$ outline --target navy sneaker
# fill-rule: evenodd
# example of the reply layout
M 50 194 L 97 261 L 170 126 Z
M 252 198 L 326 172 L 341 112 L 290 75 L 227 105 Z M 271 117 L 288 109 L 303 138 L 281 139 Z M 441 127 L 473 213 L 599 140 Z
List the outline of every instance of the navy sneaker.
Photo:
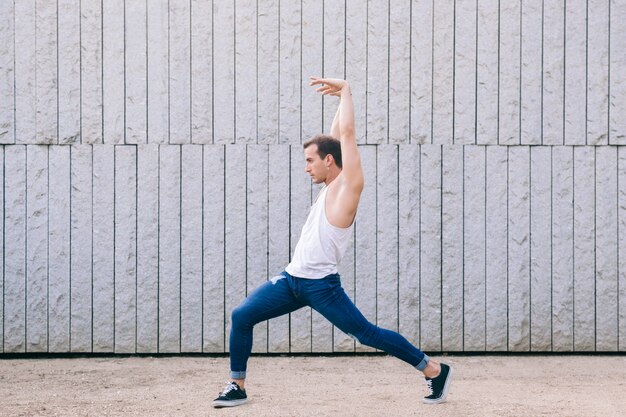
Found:
M 426 384 L 429 390 L 429 395 L 423 398 L 423 403 L 434 404 L 445 402 L 448 392 L 452 374 L 452 368 L 446 364 L 441 363 L 441 370 L 439 375 L 434 378 L 425 378 Z
M 213 402 L 213 407 L 217 408 L 228 407 L 232 407 L 236 406 L 241 405 L 247 402 L 247 396 L 245 390 L 240 388 L 236 382 L 229 382 L 223 391 Z

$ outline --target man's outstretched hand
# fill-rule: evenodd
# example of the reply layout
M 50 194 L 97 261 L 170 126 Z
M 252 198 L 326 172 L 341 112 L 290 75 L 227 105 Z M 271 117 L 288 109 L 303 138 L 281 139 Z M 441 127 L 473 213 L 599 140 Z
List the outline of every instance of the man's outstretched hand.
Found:
M 340 96 L 343 89 L 349 90 L 349 85 L 346 80 L 330 78 L 322 78 L 311 76 L 310 79 L 311 79 L 310 86 L 321 85 L 315 90 L 323 95 L 327 95 Z

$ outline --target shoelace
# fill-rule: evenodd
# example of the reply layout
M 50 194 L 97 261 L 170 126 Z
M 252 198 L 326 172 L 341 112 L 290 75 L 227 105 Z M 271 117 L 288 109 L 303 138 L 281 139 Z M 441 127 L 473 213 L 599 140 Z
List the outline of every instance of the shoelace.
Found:
M 429 394 L 429 395 L 433 395 L 432 380 L 433 379 L 425 379 L 425 383 L 427 387 Z
M 236 390 L 238 389 L 237 385 L 233 382 L 229 382 L 226 386 L 221 394 L 222 396 L 226 396 L 230 391 Z

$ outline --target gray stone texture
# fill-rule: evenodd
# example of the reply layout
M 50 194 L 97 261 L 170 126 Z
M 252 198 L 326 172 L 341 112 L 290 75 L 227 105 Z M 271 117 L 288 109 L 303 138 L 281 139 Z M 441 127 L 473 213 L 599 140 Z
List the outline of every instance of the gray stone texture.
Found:
M 15 49 L 14 12 L 14 2 L 2 2 L 0 5 L 0 107 L 0 144 L 10 144 L 15 142 L 14 127 L 14 116 L 13 112 L 14 108 L 15 91 L 14 78 L 15 65 L 14 54 Z
M 498 144 L 498 75 L 499 31 L 497 25 L 492 24 L 499 19 L 499 1 L 495 0 L 477 1 L 478 15 L 478 43 L 476 104 L 477 108 L 477 144 Z
M 449 144 L 453 141 L 454 115 L 454 16 L 453 10 L 455 3 L 448 2 L 433 3 L 433 46 L 432 101 L 432 143 L 439 144 Z
M 160 147 L 156 145 L 138 145 L 137 150 L 137 252 L 137 285 L 137 325 L 137 343 L 136 348 L 138 353 L 158 351 L 158 328 L 159 236 L 159 157 Z
M 218 145 L 205 145 L 203 151 L 203 228 L 203 283 L 205 290 L 203 296 L 203 351 L 208 352 L 225 352 L 225 323 L 230 311 L 225 311 L 224 286 L 225 282 L 225 230 L 224 226 L 225 210 L 225 180 L 224 176 L 225 152 L 225 147 Z
M 124 22 L 125 13 L 119 13 L 125 8 L 123 0 L 113 0 L 102 3 L 103 38 L 103 142 L 110 144 L 125 143 L 125 128 L 124 111 L 126 99 L 124 95 L 125 88 L 124 67 L 125 50 L 124 46 L 125 20 Z M 161 27 L 162 32 L 166 27 Z M 151 73 L 150 78 L 155 76 Z
M 302 21 L 301 32 L 301 56 L 300 73 L 303 79 L 299 82 L 300 92 L 300 114 L 301 118 L 300 135 L 300 142 L 305 142 L 308 138 L 323 132 L 323 110 L 322 97 L 306 84 L 309 76 L 323 76 L 323 28 L 322 24 L 324 4 L 314 0 L 301 0 Z
M 596 306 L 595 314 L 596 324 L 596 351 L 614 351 L 618 349 L 618 276 L 617 265 L 618 261 L 617 248 L 618 239 L 617 228 L 618 223 L 617 188 L 617 147 L 596 147 L 596 184 L 595 196 L 596 200 L 595 233 L 596 248 L 595 253 L 595 284 Z
M 137 313 L 137 217 L 137 147 L 131 146 L 115 146 L 115 190 L 114 211 L 115 215 L 114 282 L 115 293 L 114 328 L 114 349 L 116 353 L 136 353 Z
M 278 93 L 279 112 L 278 117 L 279 130 L 277 142 L 281 144 L 286 143 L 293 144 L 300 143 L 300 122 L 302 115 L 300 111 L 293 111 L 300 108 L 300 93 L 307 76 L 303 74 L 303 80 L 292 75 L 300 73 L 301 42 L 302 38 L 300 21 L 302 10 L 301 2 L 283 2 L 279 10 L 279 23 L 280 27 L 279 38 L 279 68 L 278 79 L 281 87 Z
M 4 353 L 25 352 L 26 348 L 26 301 L 25 297 L 26 283 L 26 210 L 26 146 L 5 146 L 4 165 L 5 172 L 4 185 L 4 304 Z
M 410 74 L 411 68 L 411 15 L 410 11 L 411 5 L 411 0 L 403 0 L 390 4 L 389 17 L 389 82 L 388 126 L 389 132 L 389 143 L 409 143 L 410 137 L 409 125 L 411 118 L 410 96 L 411 80 Z
M 257 83 L 257 69 L 262 70 L 257 61 L 257 42 L 251 42 L 252 39 L 257 38 L 257 1 L 245 0 L 238 2 L 235 12 L 235 77 L 236 81 L 235 98 L 235 137 L 237 143 L 257 143 L 257 126 L 260 121 L 257 111 L 262 111 L 257 104 L 260 100 L 260 93 Z M 271 88 L 266 94 L 274 92 L 275 88 Z
M 170 143 L 182 144 L 191 143 L 191 103 L 190 99 L 191 89 L 191 35 L 190 25 L 191 13 L 189 0 L 169 0 L 168 4 L 169 8 L 169 33 L 168 37 L 169 57 L 169 64 L 168 68 L 169 76 L 169 119 Z
M 565 24 L 564 16 L 565 2 L 545 2 L 542 6 L 543 25 L 542 36 L 542 94 L 541 98 L 542 118 L 542 145 L 559 145 L 564 144 L 563 128 L 564 112 L 564 85 L 565 63 L 563 58 L 566 39 L 564 35 Z
M 214 119 L 213 124 L 214 144 L 234 143 L 235 138 L 233 128 L 235 120 L 234 106 L 236 101 L 235 80 L 235 73 L 236 67 L 232 64 L 236 62 L 234 46 L 235 44 L 234 21 L 235 11 L 233 2 L 219 2 L 213 4 L 213 58 L 214 62 L 213 69 L 213 113 Z M 222 62 L 226 65 L 216 65 Z
M 552 349 L 552 315 L 553 307 L 551 303 L 552 281 L 551 273 L 553 260 L 552 251 L 553 196 L 552 189 L 552 147 L 530 147 L 530 215 L 530 271 L 530 350 L 535 351 L 548 351 Z
M 198 145 L 182 145 L 181 208 L 181 312 L 181 352 L 202 352 L 202 336 L 203 280 L 202 260 L 203 254 L 203 232 L 202 228 L 203 216 L 203 178 L 202 174 L 203 152 L 203 147 Z
M 626 351 L 626 248 L 626 219 L 626 151 L 622 146 L 618 150 L 618 182 L 619 186 L 618 195 L 618 217 L 619 221 L 618 226 L 618 270 L 619 274 L 618 279 L 619 292 L 618 296 L 619 300 L 619 315 L 618 320 L 619 324 L 618 335 L 619 344 L 618 351 Z
M 464 146 L 463 189 L 463 257 L 464 261 L 463 274 L 463 350 L 474 351 L 484 351 L 486 347 L 486 229 L 486 153 L 487 147 L 481 146 Z
M 71 188 L 70 157 L 70 146 L 54 146 L 49 148 L 49 173 L 48 206 L 49 219 L 48 226 L 48 342 L 48 352 L 69 352 L 70 344 L 70 236 L 71 232 L 70 215 L 70 201 L 69 197 Z
M 510 147 L 508 162 L 508 276 L 508 345 L 509 351 L 528 351 L 530 347 L 530 281 L 530 270 L 528 261 L 530 253 L 530 221 L 529 217 L 530 211 L 529 191 L 530 163 L 529 157 L 530 147 Z
M 573 235 L 573 190 L 574 185 L 573 176 L 573 147 L 553 147 L 552 152 L 553 158 L 552 181 L 553 185 L 552 198 L 552 286 L 552 350 L 557 351 L 572 351 L 574 346 L 573 339 L 573 320 L 574 270 Z
M 206 75 L 211 73 L 213 61 L 211 51 L 207 46 L 211 44 L 213 35 L 212 20 L 212 5 L 202 0 L 193 0 L 190 2 L 191 12 L 191 72 L 190 76 L 191 90 L 191 139 L 193 143 L 203 144 L 212 143 L 212 125 L 213 121 L 212 114 L 213 109 L 212 100 L 212 79 Z
M 170 132 L 168 108 L 168 52 L 168 2 L 147 2 L 147 50 L 148 58 L 147 71 L 148 75 L 147 80 L 147 119 L 148 139 L 149 143 L 164 144 L 169 143 Z
M 520 143 L 519 121 L 520 113 L 520 39 L 521 35 L 520 18 L 521 3 L 507 2 L 505 3 L 498 3 L 500 6 L 498 19 L 500 28 L 498 53 L 499 57 L 499 72 L 497 81 L 499 85 L 498 104 L 498 144 L 507 145 L 515 145 Z
M 542 20 L 543 3 L 537 2 L 529 2 L 523 5 L 521 12 L 521 30 L 523 35 L 521 41 L 521 75 L 520 128 L 520 143 L 524 145 L 538 145 L 542 143 L 542 86 L 543 71 L 542 64 L 542 35 L 543 31 Z M 546 45 L 553 53 L 548 57 L 553 58 L 555 48 L 550 45 Z M 554 90 L 554 85 L 551 85 L 551 90 Z M 547 90 L 546 95 L 551 93 Z M 547 77 L 551 77 L 548 72 Z M 549 27 L 545 28 L 550 31 Z
M 420 187 L 421 191 L 420 212 L 420 249 L 421 253 L 420 268 L 420 315 L 421 319 L 420 334 L 420 345 L 423 350 L 430 351 L 438 351 L 442 349 L 442 301 L 441 297 L 442 285 L 442 187 L 441 179 L 442 173 L 441 157 L 443 148 L 439 145 L 422 145 L 420 157 Z
M 367 38 L 368 42 L 367 55 L 367 77 L 366 130 L 367 144 L 388 143 L 388 115 L 387 111 L 389 100 L 388 70 L 389 66 L 389 38 L 376 35 L 389 32 L 389 2 L 382 0 L 373 0 L 368 3 L 367 12 Z
M 279 101 L 279 92 L 276 86 L 280 72 L 279 53 L 279 33 L 276 29 L 279 25 L 279 18 L 280 2 L 276 0 L 267 0 L 262 2 L 258 2 L 257 17 L 258 26 L 256 32 L 250 37 L 245 37 L 243 42 L 247 42 L 256 36 L 258 40 L 258 48 L 256 52 L 258 57 L 257 68 L 257 77 L 258 81 L 257 88 L 258 96 L 255 100 L 258 111 L 256 122 L 258 143 L 271 144 L 277 143 L 278 137 Z
M 464 146 L 449 145 L 442 145 L 441 162 L 442 168 L 441 177 L 441 263 L 441 350 L 458 351 L 463 350 L 464 322 L 463 316 L 464 288 L 464 241 L 463 237 L 464 219 L 464 192 L 464 168 Z M 423 198 L 428 198 L 426 193 Z M 437 198 L 433 193 L 432 198 Z M 428 317 L 427 311 L 424 317 Z
M 80 57 L 81 69 L 80 77 L 81 81 L 80 95 L 81 139 L 83 143 L 102 143 L 103 104 L 102 41 L 103 32 L 102 23 L 102 9 L 100 0 L 82 0 L 80 4 L 80 29 L 81 53 Z M 135 33 L 129 40 L 134 39 Z
M 587 4 L 587 97 L 586 107 L 587 145 L 608 145 L 609 79 L 609 3 L 597 0 L 590 0 Z
M 81 96 L 86 90 L 94 88 L 93 84 L 88 84 L 89 78 L 82 79 L 86 83 L 81 86 L 81 50 L 90 46 L 88 36 L 81 40 L 81 9 L 80 4 L 72 0 L 58 1 L 58 16 L 56 24 L 58 25 L 58 70 L 58 117 L 59 123 L 58 144 L 70 144 L 81 143 Z M 104 89 L 112 87 L 105 84 Z M 86 31 L 86 25 L 82 29 Z M 104 21 L 105 25 L 110 22 Z M 102 130 L 101 124 L 98 129 Z M 99 73 L 103 72 L 101 67 Z
M 476 61 L 477 53 L 476 49 L 477 29 L 476 2 L 467 1 L 456 4 L 455 34 L 454 83 L 454 133 L 453 144 L 474 144 L 476 140 L 476 128 L 475 124 L 476 116 Z
M 0 268 L 0 294 L 3 294 L 0 298 L 0 352 L 4 352 L 4 283 L 5 279 L 4 268 Z M 0 264 L 4 266 L 4 239 L 0 239 Z M 4 147 L 0 145 L 0 159 L 3 163 L 3 168 L 5 165 L 4 153 L 5 155 Z M 0 201 L 5 202 L 4 186 L 0 188 Z M 0 222 L 0 236 L 5 236 L 4 221 Z M 0 171 L 0 184 L 4 184 L 4 169 Z M 4 218 L 4 203 L 0 207 L 0 215 L 3 220 Z
M 147 142 L 147 85 L 146 81 L 148 77 L 147 68 L 147 35 L 146 31 L 147 17 L 146 9 L 147 3 L 140 0 L 126 0 L 124 4 L 124 14 L 125 18 L 124 25 L 125 30 L 124 47 L 124 62 L 125 66 L 124 83 L 125 92 L 124 143 L 134 144 Z M 180 100 L 173 101 L 174 105 L 169 114 L 172 120 L 176 115 L 174 109 L 182 106 L 186 103 Z M 171 50 L 172 54 L 184 49 L 188 44 L 180 43 L 177 48 Z M 171 70 L 172 74 L 171 79 L 173 84 L 179 77 L 172 66 Z M 183 25 L 171 26 L 170 36 L 173 36 L 172 32 Z M 189 75 L 189 65 L 185 72 Z
M 159 346 L 159 352 L 180 352 L 180 326 L 181 302 L 180 296 L 181 286 L 181 254 L 180 250 L 181 238 L 181 231 L 180 227 L 181 213 L 181 146 L 162 146 L 160 150 L 159 163 Z
M 423 36 L 424 33 L 432 33 L 433 20 L 432 15 L 432 3 L 427 0 L 415 0 L 412 4 L 413 10 L 420 10 L 420 13 L 412 13 L 411 32 L 411 88 L 410 104 L 411 110 L 410 141 L 417 144 L 432 143 L 431 131 L 432 123 L 432 53 L 433 41 L 432 36 Z
M 78 218 L 90 223 L 81 227 L 86 231 L 77 232 L 76 236 L 88 236 L 86 232 L 87 226 L 92 227 L 92 248 L 85 242 L 77 242 L 77 246 L 81 252 L 80 273 L 88 274 L 88 266 L 87 259 L 92 260 L 91 280 L 86 276 L 81 280 L 81 304 L 91 301 L 93 305 L 93 352 L 110 352 L 114 351 L 115 289 L 115 240 L 114 173 L 114 146 L 106 145 L 93 145 L 93 178 L 92 183 L 86 181 L 84 186 L 89 186 L 94 195 L 81 194 L 81 206 L 89 207 L 90 202 L 94 202 L 92 209 L 93 219 L 87 209 L 76 208 L 84 212 L 76 214 Z M 81 157 L 82 165 L 90 162 L 88 153 Z M 81 177 L 90 173 L 86 170 L 90 166 L 86 165 L 85 171 L 80 173 Z M 76 209 L 72 208 L 72 216 L 76 213 Z M 72 274 L 72 286 L 76 275 Z M 85 313 L 90 307 L 84 306 Z M 74 311 L 71 323 L 74 324 Z M 92 301 L 88 294 L 91 290 Z M 71 305 L 74 310 L 74 298 Z M 93 281 L 93 288 L 89 285 Z M 84 148 L 90 150 L 91 146 Z
M 339 77 L 344 78 L 345 50 L 345 43 L 344 30 L 336 30 L 343 27 L 345 20 L 345 3 L 337 2 L 326 2 L 323 8 L 323 43 L 322 47 L 323 61 L 323 65 L 322 72 L 318 74 L 303 74 L 306 80 L 311 75 L 331 77 L 335 78 Z M 337 97 L 329 96 L 322 96 L 323 113 L 322 120 L 323 122 L 322 131 L 326 133 L 330 133 L 333 119 L 336 113 L 339 101 Z M 302 85 L 311 91 L 318 87 L 309 87 L 305 84 Z M 333 30 L 328 30 L 328 28 L 333 28 Z
M 486 351 L 507 351 L 508 329 L 507 317 L 508 287 L 507 258 L 508 215 L 507 210 L 508 147 L 488 146 L 486 150 L 486 207 L 485 211 L 486 225 L 486 286 L 485 290 L 486 314 Z
M 345 48 L 345 77 L 350 82 L 355 112 L 355 124 L 357 143 L 362 144 L 366 143 L 367 127 L 366 123 L 367 117 L 367 89 L 366 87 L 368 72 L 363 70 L 367 64 L 367 8 L 362 7 L 362 3 L 358 0 L 346 0 L 345 23 L 345 33 L 346 39 Z
M 574 204 L 574 339 L 574 351 L 595 351 L 595 308 L 596 304 L 595 295 L 595 261 L 594 257 L 595 245 L 594 234 L 596 205 L 594 200 L 595 182 L 595 151 L 593 147 L 574 147 L 574 194 L 573 198 Z
M 35 145 L 26 147 L 26 181 L 27 186 L 26 197 L 26 352 L 44 352 L 48 350 L 48 264 L 47 260 L 48 246 L 48 146 Z
M 36 12 L 35 37 L 34 41 L 35 49 L 35 64 L 34 68 L 35 76 L 36 106 L 36 136 L 31 143 L 46 144 L 57 144 L 58 103 L 57 84 L 57 67 L 50 64 L 57 61 L 57 5 L 51 2 L 36 1 Z
M 19 23 L 15 25 L 14 41 L 16 46 L 14 53 L 14 91 L 15 143 L 23 144 L 36 143 L 36 116 L 37 112 L 36 101 L 36 52 L 34 40 L 36 36 L 36 25 L 35 2 L 14 2 L 15 18 Z
M 610 80 L 609 115 L 609 144 L 622 145 L 626 145 L 626 118 L 622 115 L 626 114 L 626 80 L 621 75 L 620 69 L 626 61 L 626 33 L 620 23 L 626 20 L 626 4 L 622 2 L 614 2 L 610 4 L 610 18 L 609 27 L 610 47 L 609 76 Z
M 574 0 L 567 3 L 565 14 L 566 23 L 565 34 L 565 58 L 567 65 L 565 73 L 564 121 L 564 143 L 568 145 L 586 145 L 586 124 L 585 107 L 580 104 L 584 102 L 586 95 L 586 78 L 587 40 L 586 31 L 579 30 L 586 25 L 586 12 L 587 4 L 586 0 Z

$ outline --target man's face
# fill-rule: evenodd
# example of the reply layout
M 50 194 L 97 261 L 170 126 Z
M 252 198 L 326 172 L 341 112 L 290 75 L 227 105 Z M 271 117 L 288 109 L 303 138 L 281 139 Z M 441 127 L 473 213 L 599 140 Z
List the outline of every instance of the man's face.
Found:
M 319 156 L 318 151 L 318 146 L 315 144 L 313 144 L 304 149 L 305 160 L 306 162 L 305 170 L 311 177 L 313 182 L 317 184 L 324 182 L 326 178 L 328 172 L 328 168 L 327 163 L 325 159 L 328 159 L 328 154 L 324 160 Z

